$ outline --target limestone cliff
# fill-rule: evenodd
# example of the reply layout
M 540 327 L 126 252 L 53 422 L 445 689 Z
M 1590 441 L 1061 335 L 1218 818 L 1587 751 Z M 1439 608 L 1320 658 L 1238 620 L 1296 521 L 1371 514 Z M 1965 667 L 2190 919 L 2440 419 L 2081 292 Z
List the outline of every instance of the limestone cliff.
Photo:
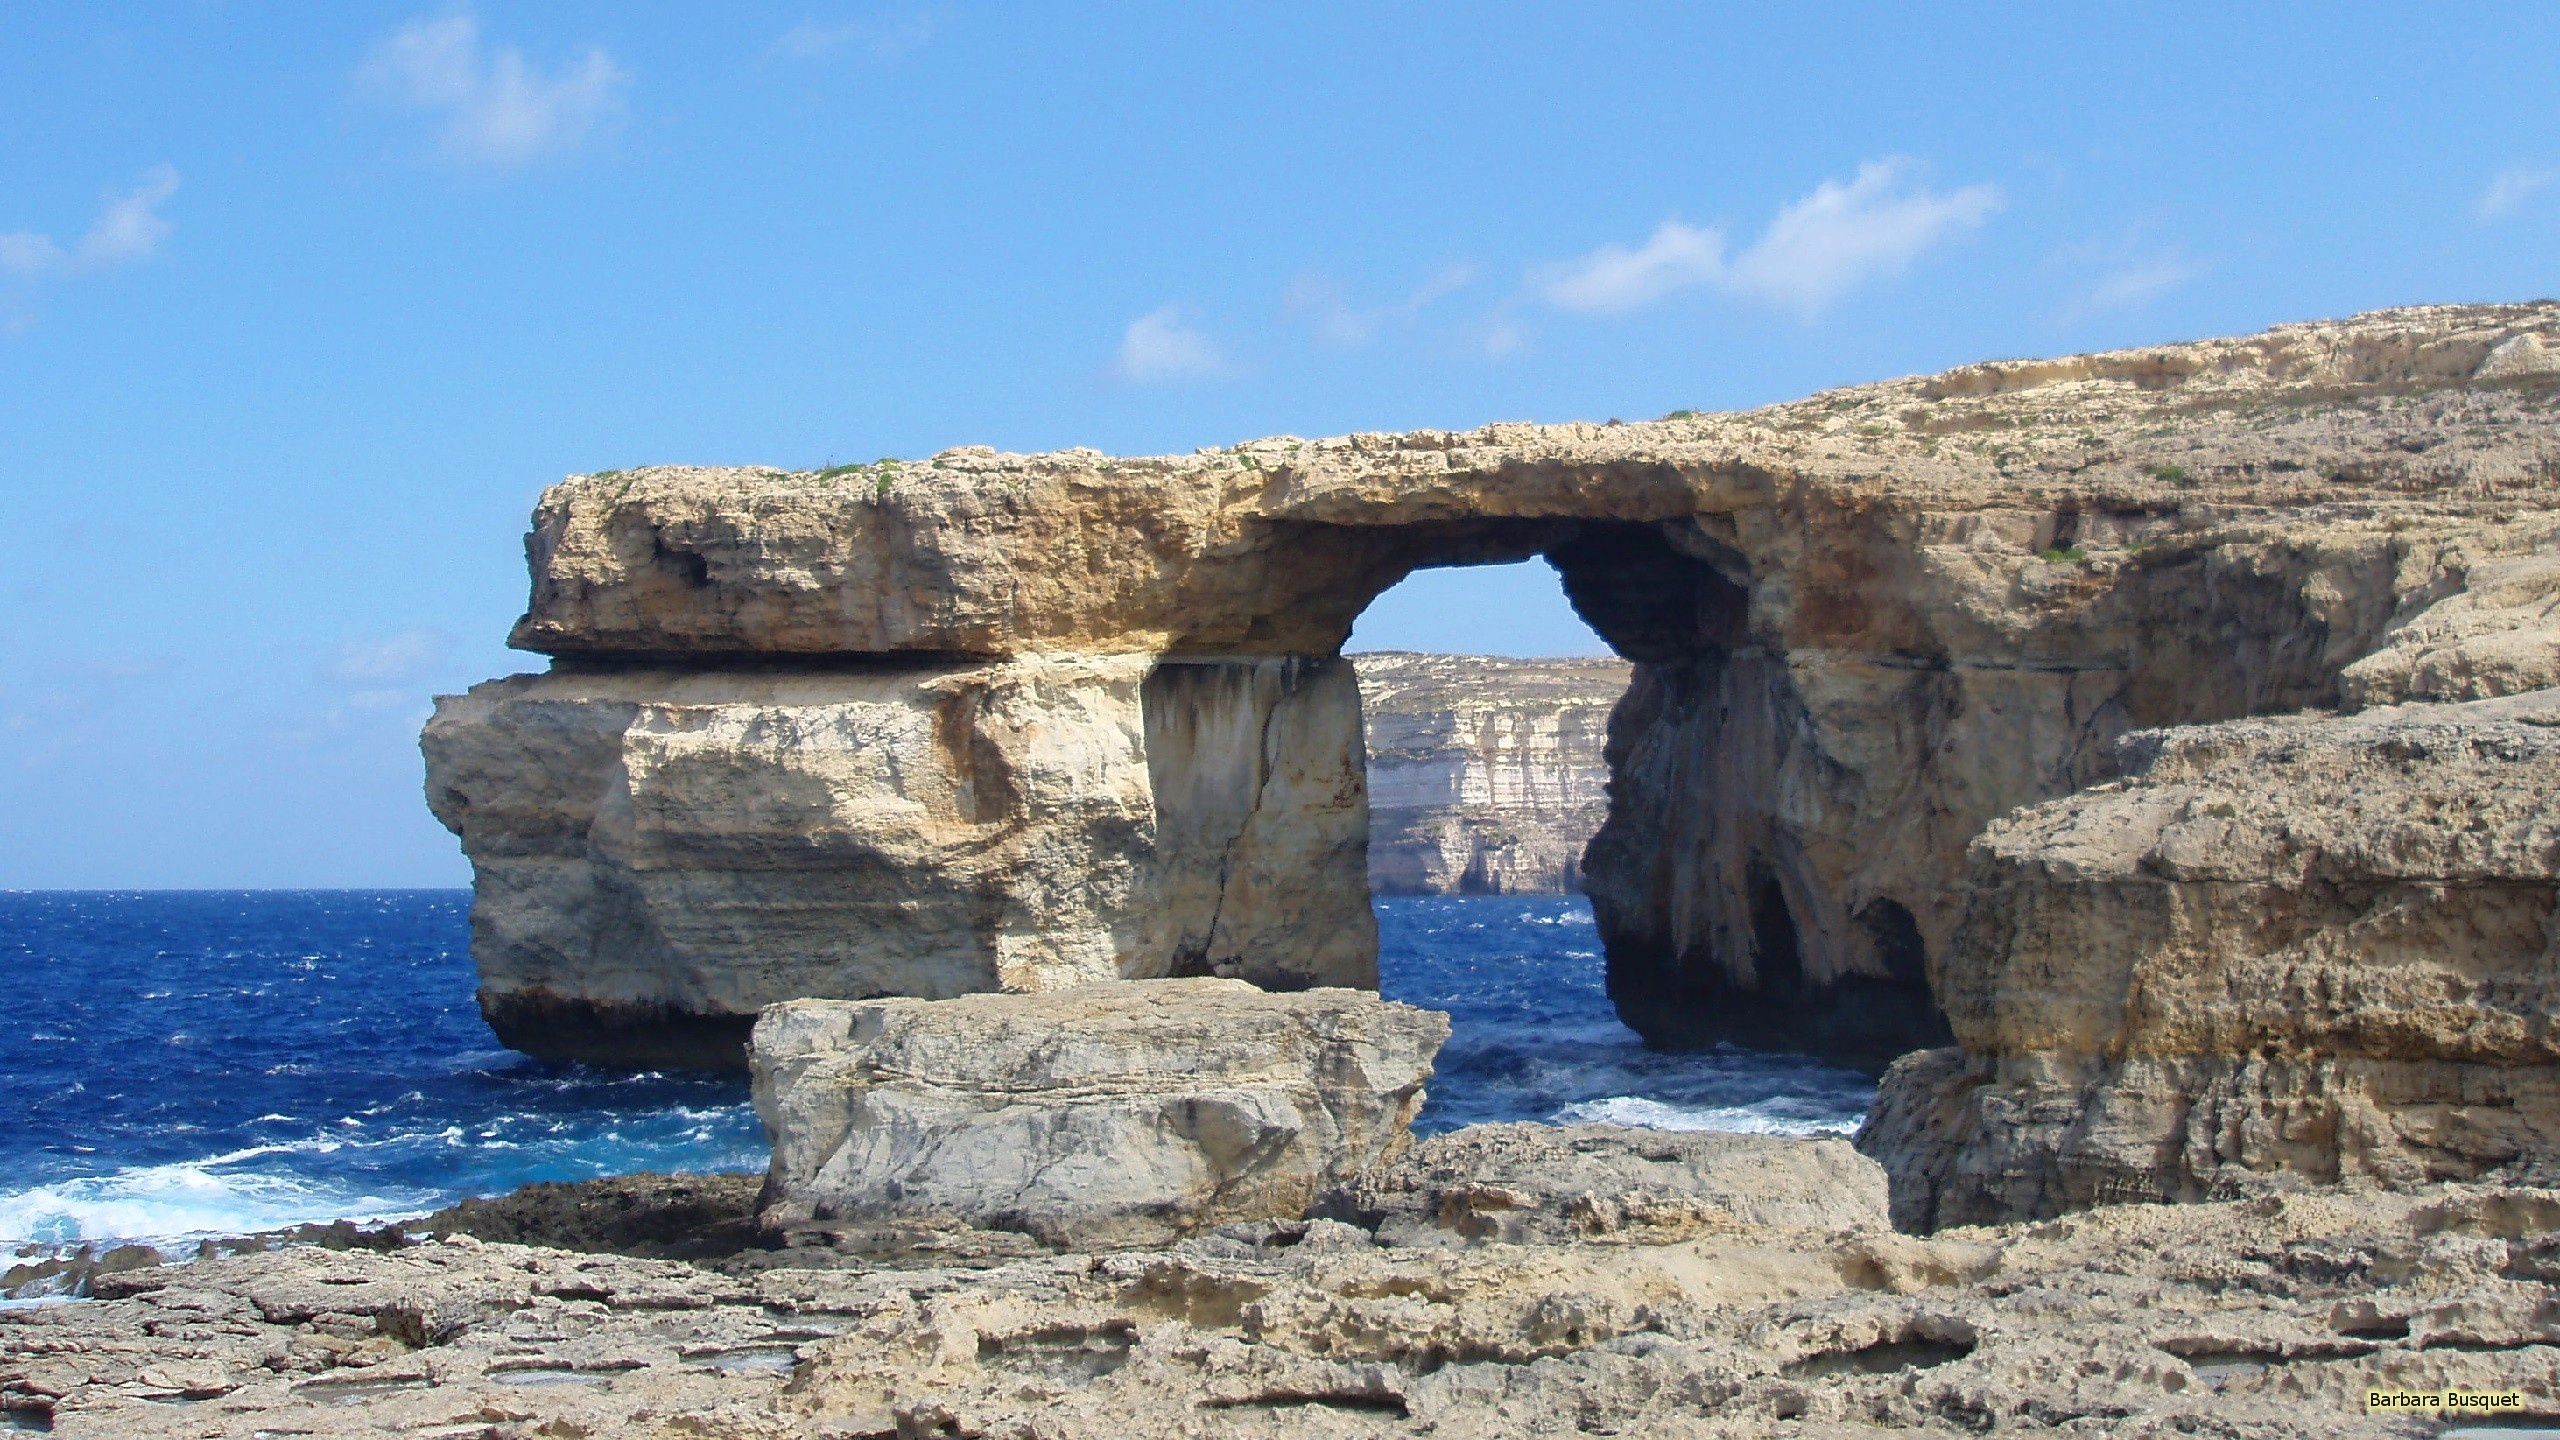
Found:
M 1360 682 L 1371 822 L 1367 869 L 1372 892 L 1383 894 L 1579 893 L 1581 854 L 1605 817 L 1607 772 L 1602 755 L 1609 712 L 1628 687 L 1629 666 L 1612 658 L 1547 660 L 1380 652 L 1351 656 Z
M 572 666 L 485 684 L 440 702 L 424 736 L 434 813 L 465 839 L 475 866 L 474 941 L 484 1012 L 504 1043 L 542 1055 L 604 1063 L 744 1068 L 746 1035 L 761 1007 L 791 998 L 929 997 L 1173 975 L 1229 975 L 1288 990 L 1323 981 L 1375 986 L 1376 939 L 1361 874 L 1365 826 L 1355 682 L 1339 660 L 1188 666 L 1105 658 L 697 670 Z
M 836 923 L 877 924 L 931 981 L 855 966 L 824 993 L 901 984 L 935 993 L 995 984 L 1202 971 L 1359 985 L 1373 962 L 1353 821 L 1367 818 L 1345 679 L 1324 679 L 1359 610 L 1414 567 L 1548 557 L 1578 609 L 1635 671 L 1609 728 L 1610 814 L 1585 863 L 1621 1014 L 1655 1041 L 1799 1044 L 1873 1064 L 1950 1034 L 1932 987 L 1965 912 L 1966 847 L 1997 816 L 2113 777 L 2125 733 L 2408 695 L 2460 697 L 2527 685 L 2552 656 L 2522 588 L 2560 534 L 2560 304 L 2398 310 L 2246 337 L 2058 360 L 1985 364 L 1732 415 L 1251 443 L 1174 458 L 952 450 L 923 461 L 819 472 L 661 468 L 571 478 L 544 496 L 528 546 L 534 591 L 515 643 L 623 684 L 631 738 L 538 821 L 503 797 L 553 795 L 560 715 L 476 700 L 449 705 L 430 730 L 430 793 L 479 866 L 491 1011 L 740 1020 L 715 971 L 812 985 L 812 938 Z M 909 725 L 898 763 L 805 777 L 790 743 L 795 714 L 732 712 L 725 760 L 737 805 L 694 808 L 710 839 L 621 851 L 617 794 L 640 806 L 662 727 L 692 725 L 650 687 L 784 672 L 881 677 L 880 706 L 912 716 L 963 713 L 929 696 L 986 685 L 986 724 Z M 1096 725 L 1095 756 L 1052 770 L 1014 757 Z M 1004 709 L 1006 666 L 1089 676 Z M 800 930 L 696 894 L 848 916 Z M 547 884 L 599 897 L 584 911 L 521 901 Z M 974 777 L 1021 763 L 1034 769 L 993 800 Z M 947 791 L 955 821 L 911 822 L 899 817 Z M 629 990 L 589 995 L 587 973 L 626 976 Z M 798 816 L 843 842 L 810 845 Z M 549 1020 L 510 1041 L 543 1047 Z
M 1860 1143 L 1894 1172 L 1896 1221 L 1911 1229 L 2043 1215 L 2103 1202 L 2222 1199 L 2273 1183 L 2351 1179 L 2395 1185 L 2475 1178 L 2508 1163 L 2560 1154 L 2560 696 L 2557 689 L 2503 699 L 2376 709 L 2351 718 L 2295 717 L 2136 733 L 2122 741 L 2125 778 L 1997 820 L 1974 845 L 1967 907 L 1938 982 L 1961 1051 L 1924 1051 L 1897 1064 Z

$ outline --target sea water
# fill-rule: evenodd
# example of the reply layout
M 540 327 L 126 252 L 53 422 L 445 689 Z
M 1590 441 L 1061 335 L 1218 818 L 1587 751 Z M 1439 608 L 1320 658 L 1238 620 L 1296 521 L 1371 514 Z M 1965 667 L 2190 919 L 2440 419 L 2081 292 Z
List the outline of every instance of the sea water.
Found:
M 530 1183 L 648 1170 L 760 1170 L 765 1144 L 741 1080 L 543 1064 L 498 1047 L 476 1011 L 464 891 L 308 892 L 0 893 L 0 957 L 15 1001 L 0 1018 L 0 1246 L 235 1235 L 342 1218 L 376 1223 Z M 1808 1134 L 1852 1131 L 1873 1094 L 1871 1081 L 1795 1057 L 1730 1049 L 1674 1055 L 1646 1051 L 1609 1008 L 1589 907 L 1577 898 L 1381 899 L 1381 985 L 1388 997 L 1450 1011 L 1453 1025 L 1419 1128 L 1430 1132 L 1487 1120 L 1605 1121 L 1662 1127 Z

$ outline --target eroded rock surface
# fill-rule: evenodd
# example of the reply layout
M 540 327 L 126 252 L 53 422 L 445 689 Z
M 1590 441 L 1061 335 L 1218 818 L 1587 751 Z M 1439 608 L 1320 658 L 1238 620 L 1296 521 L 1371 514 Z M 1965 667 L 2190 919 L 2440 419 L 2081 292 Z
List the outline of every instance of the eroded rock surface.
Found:
M 2560 689 L 2491 700 L 2248 721 L 2134 734 L 2122 741 L 2124 778 L 1997 820 L 1974 846 L 1970 901 L 1938 982 L 1960 1049 L 1908 1056 L 1890 1074 L 1860 1144 L 1894 1172 L 1896 1220 L 1915 1228 L 2052 1213 L 2110 1201 L 2197 1200 L 2285 1183 L 2356 1181 L 2406 1186 L 2560 1157 Z
M 943 996 L 1183 974 L 1231 974 L 1281 988 L 1375 984 L 1376 933 L 1360 874 L 1366 826 L 1355 681 L 1342 661 L 1158 665 L 1144 658 L 706 670 L 572 668 L 493 682 L 442 700 L 424 735 L 434 813 L 461 836 L 475 868 L 473 928 L 482 1009 L 505 1044 L 556 1059 L 743 1069 L 746 1036 L 761 1006 L 796 997 Z
M 1607 814 L 1607 770 L 1603 755 L 1609 713 L 1628 688 L 1629 666 L 1615 659 L 1526 660 L 1503 657 L 1374 652 L 1351 657 L 1359 678 L 1366 744 L 1370 819 L 1368 870 L 1371 889 L 1380 894 L 1565 894 L 1581 892 L 1580 858 Z
M 2349 710 L 2414 701 L 2463 701 L 2491 698 L 2560 686 L 2560 553 L 2548 551 L 2484 560 L 2467 568 L 2463 589 L 2396 623 L 2386 633 L 2381 647 L 2341 672 L 2341 702 Z
M 1667 1132 L 1602 1125 L 1561 1126 L 1513 1123 L 1470 1126 L 1425 1140 L 1390 1164 L 1364 1173 L 1331 1197 L 1328 1207 L 1401 1244 L 1422 1243 L 1435 1236 L 1542 1242 L 1631 1231 L 1671 1237 L 1685 1230 L 1726 1228 L 1738 1224 L 1837 1230 L 1882 1227 L 1888 1223 L 1885 1174 L 1843 1140 L 1704 1132 Z
M 2560 1269 L 2560 1191 L 2470 1184 L 2353 1200 L 2330 1194 L 2175 1207 L 2124 1206 L 2044 1224 L 1955 1230 L 1926 1241 L 1887 1232 L 1714 1224 L 1596 1228 L 1535 1245 L 1451 1235 L 1399 1246 L 1337 1221 L 1244 1227 L 1154 1250 L 1058 1255 L 975 1269 L 731 1269 L 450 1239 L 386 1253 L 290 1249 L 107 1276 L 96 1301 L 0 1312 L 0 1407 L 71 1440 L 399 1434 L 748 1440 L 944 1435 L 1089 1440 L 1166 1436 L 1539 1437 L 1576 1433 L 1693 1437 L 2036 1434 L 2418 1439 L 2434 1422 L 2365 1413 L 2367 1388 L 2520 1392 L 2526 1423 L 2560 1422 L 2560 1332 L 2549 1298 Z
M 794 1001 L 770 1008 L 756 1026 L 753 1049 L 756 1104 L 775 1146 L 761 1221 L 772 1232 L 901 1232 L 946 1223 L 1020 1232 L 1058 1247 L 1158 1243 L 1222 1223 L 1300 1217 L 1323 1191 L 1404 1150 L 1448 1017 L 1340 988 L 1275 995 L 1236 980 L 1197 979 L 1089 986 L 1029 996 L 986 994 L 950 1000 Z
M 1621 1014 L 1657 1042 L 1795 1044 L 1875 1066 L 1950 1034 L 1928 987 L 1962 913 L 1966 847 L 1995 816 L 2111 777 L 2127 731 L 2417 696 L 2455 698 L 2532 685 L 2551 660 L 2533 578 L 2556 549 L 2560 305 L 2404 309 L 2232 339 L 2054 360 L 1984 364 L 1731 415 L 1250 443 L 1184 457 L 1014 456 L 961 448 L 919 462 L 812 473 L 667 467 L 572 478 L 544 496 L 529 545 L 534 591 L 515 643 L 585 665 L 714 669 L 795 663 L 1087 665 L 1093 697 L 1049 699 L 1065 716 L 1105 711 L 1158 661 L 1291 669 L 1328 662 L 1369 600 L 1417 566 L 1548 557 L 1583 616 L 1636 670 L 1609 732 L 1612 810 L 1585 863 Z M 1212 787 L 1260 797 L 1236 853 L 1097 850 L 1107 883 L 1062 873 L 1026 895 L 981 878 L 975 850 L 928 845 L 897 867 L 905 885 L 977 896 L 979 934 L 917 992 L 1206 970 L 1349 984 L 1364 939 L 1339 888 L 1359 883 L 1339 832 L 1354 809 L 1350 776 L 1311 751 L 1301 767 L 1254 758 L 1317 726 L 1240 724 L 1196 731 L 1225 754 L 1198 773 L 1308 781 Z M 874 963 L 838 964 L 834 928 L 795 926 L 808 856 L 782 829 L 765 849 L 666 852 L 637 890 L 792 896 L 762 943 L 717 946 L 650 905 L 596 902 L 537 937 L 516 897 L 550 884 L 631 888 L 612 858 L 530 863 L 448 806 L 481 870 L 493 994 L 574 1005 L 732 1006 L 762 966 L 846 993 L 882 980 Z M 796 761 L 742 732 L 730 749 L 740 806 L 797 792 Z M 494 730 L 475 748 L 493 790 L 542 793 L 541 752 Z M 1088 820 L 1023 818 L 1024 833 L 1141 822 L 1151 807 L 1126 782 L 1156 767 L 1151 752 Z M 1148 931 L 1150 863 L 1184 894 L 1250 903 Z M 929 782 L 920 771 L 795 800 L 811 812 Z M 1150 775 L 1159 837 L 1200 831 L 1163 819 L 1172 786 Z M 465 790 L 431 741 L 431 795 Z M 1050 908 L 1059 941 L 1003 918 Z M 1206 690 L 1232 695 L 1261 684 L 1240 669 Z

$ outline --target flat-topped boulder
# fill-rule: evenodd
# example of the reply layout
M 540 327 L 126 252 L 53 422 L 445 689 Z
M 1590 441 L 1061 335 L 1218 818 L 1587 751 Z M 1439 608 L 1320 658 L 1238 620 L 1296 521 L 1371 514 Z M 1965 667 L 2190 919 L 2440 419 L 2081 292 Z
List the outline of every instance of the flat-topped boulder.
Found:
M 1323 1191 L 1404 1150 L 1448 1017 L 1339 988 L 1274 995 L 1237 980 L 1191 979 L 1084 986 L 1032 996 L 985 994 L 947 1000 L 795 1001 L 768 1009 L 753 1035 L 754 1097 L 775 1148 L 760 1220 L 773 1232 L 892 1233 L 940 1223 L 1017 1231 L 1058 1247 L 1159 1243 L 1223 1223 L 1300 1218 Z
M 2196 1200 L 2321 1181 L 2412 1186 L 2560 1159 L 2560 689 L 2496 699 L 2141 732 L 2122 741 L 2124 778 L 1997 820 L 1976 843 L 1968 909 L 1937 985 L 1961 1049 L 1921 1053 L 1897 1064 L 1859 1144 L 1894 1173 L 1896 1219 L 1914 1229 L 2040 1215 L 2112 1201 Z

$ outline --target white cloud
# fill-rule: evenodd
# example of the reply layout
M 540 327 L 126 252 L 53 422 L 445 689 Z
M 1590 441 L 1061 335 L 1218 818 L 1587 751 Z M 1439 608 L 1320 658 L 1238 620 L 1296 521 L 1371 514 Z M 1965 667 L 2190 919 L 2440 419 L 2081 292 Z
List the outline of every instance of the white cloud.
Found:
M 147 170 L 133 190 L 109 198 L 79 244 L 67 252 L 47 234 L 25 231 L 0 234 L 0 270 L 26 278 L 59 271 L 96 270 L 147 259 L 155 253 L 172 226 L 158 211 L 180 186 L 176 169 L 163 163 Z
M 877 61 L 890 61 L 924 45 L 934 33 L 931 16 L 919 13 L 896 22 L 851 22 L 829 25 L 807 20 L 787 31 L 776 41 L 774 52 L 795 59 L 816 59 L 849 47 L 859 47 Z
M 2081 312 L 2134 308 L 2157 299 L 2208 272 L 2210 265 L 2187 256 L 2176 248 L 2158 255 L 2121 264 L 2100 278 L 2076 308 Z
M 23 276 L 32 276 L 53 269 L 61 263 L 63 256 L 59 246 L 46 234 L 21 231 L 0 234 L 0 270 Z
M 2182 243 L 2155 244 L 2146 238 L 2147 224 L 2136 223 L 2115 236 L 2064 247 L 2051 255 L 2046 268 L 2065 275 L 2077 293 L 2062 305 L 2057 317 L 2066 324 L 2100 312 L 2130 310 L 2152 303 L 2212 271 L 2213 262 L 2193 256 Z
M 133 191 L 111 200 L 83 240 L 78 252 L 79 264 L 96 267 L 142 260 L 152 255 L 172 227 L 156 210 L 176 192 L 180 180 L 174 168 L 164 163 L 151 169 Z
M 335 691 L 332 701 L 316 713 L 324 728 L 356 726 L 414 730 L 432 711 L 428 684 L 453 647 L 451 637 L 433 629 L 415 629 L 385 636 L 354 640 L 341 644 L 324 657 L 318 668 L 319 677 Z
M 1723 230 L 1666 220 L 1639 249 L 1609 244 L 1578 261 L 1533 272 L 1532 279 L 1542 297 L 1558 308 L 1591 314 L 1637 310 L 1680 290 L 1707 285 L 1773 306 L 1812 315 L 1866 281 L 1899 273 L 1924 250 L 1955 233 L 1978 226 L 2004 203 L 1997 186 L 1979 184 L 1939 193 L 1920 184 L 1921 166 L 1904 157 L 1863 164 L 1851 181 L 1825 181 L 1803 198 L 1783 208 L 1760 238 L 1728 261 Z
M 548 76 L 530 66 L 520 51 L 504 46 L 484 55 L 475 17 L 457 14 L 438 19 L 413 20 L 375 47 L 358 71 L 359 84 L 377 97 L 413 108 L 444 112 L 447 120 L 438 144 L 445 159 L 458 164 L 509 168 L 573 149 L 618 112 L 629 77 L 603 50 L 594 47 Z
M 414 629 L 391 635 L 350 641 L 335 648 L 319 667 L 323 678 L 342 685 L 366 688 L 365 693 L 376 693 L 380 688 L 419 680 L 443 658 L 452 643 L 448 635 L 432 629 Z
M 1543 297 L 1559 308 L 1588 313 L 1614 313 L 1638 309 L 1675 291 L 1718 281 L 1724 275 L 1724 237 L 1721 229 L 1693 227 L 1667 219 L 1642 247 L 1634 250 L 1612 243 L 1569 265 L 1549 267 L 1537 274 Z
M 1187 323 L 1180 305 L 1167 305 L 1134 320 L 1126 329 L 1112 373 L 1127 384 L 1158 384 L 1216 377 L 1226 372 L 1227 364 L 1214 342 L 1205 334 Z
M 2560 180 L 2560 167 L 2539 167 L 2516 165 L 2500 171 L 2475 203 L 2475 217 L 2484 222 L 2498 218 L 2513 211 L 2531 196 Z
M 1862 165 L 1851 182 L 1825 181 L 1806 197 L 1782 209 L 1767 231 L 1734 261 L 1724 283 L 1734 291 L 1777 306 L 1812 314 L 1867 280 L 1898 274 L 1926 248 L 1957 232 L 1977 227 L 2003 204 L 1998 187 L 1983 183 L 1940 194 L 1918 186 L 1919 166 L 1909 159 L 1896 158 Z
M 1338 348 L 1357 348 L 1373 342 L 1384 326 L 1412 319 L 1430 304 L 1472 283 L 1478 272 L 1474 265 L 1463 263 L 1442 269 L 1398 303 L 1366 308 L 1352 306 L 1346 287 L 1325 277 L 1307 275 L 1293 282 L 1283 296 L 1283 312 L 1307 320 L 1321 343 Z

